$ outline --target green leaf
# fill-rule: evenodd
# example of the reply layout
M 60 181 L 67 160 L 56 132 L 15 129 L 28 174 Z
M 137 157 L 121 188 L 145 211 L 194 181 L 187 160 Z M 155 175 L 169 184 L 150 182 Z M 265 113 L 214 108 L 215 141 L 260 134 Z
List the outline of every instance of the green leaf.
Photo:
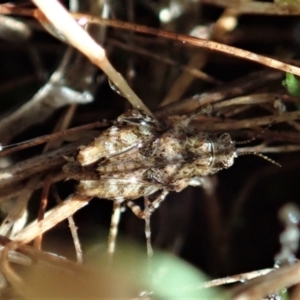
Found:
M 290 73 L 286 73 L 286 78 L 287 79 L 283 80 L 282 84 L 287 90 L 289 94 L 293 96 L 300 97 L 300 85 L 299 81 L 294 75 Z

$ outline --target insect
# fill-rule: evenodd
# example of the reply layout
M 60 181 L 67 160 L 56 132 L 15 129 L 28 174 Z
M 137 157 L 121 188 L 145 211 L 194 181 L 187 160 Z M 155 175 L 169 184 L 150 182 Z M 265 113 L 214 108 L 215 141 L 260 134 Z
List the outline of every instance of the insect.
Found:
M 200 131 L 190 125 L 191 121 L 197 113 L 190 116 L 173 116 L 164 121 L 157 121 L 140 110 L 130 110 L 119 116 L 115 124 L 103 132 L 89 145 L 80 147 L 74 158 L 68 159 L 69 161 L 63 168 L 68 178 L 77 179 L 79 183 L 76 188 L 76 192 L 81 196 L 88 197 L 96 197 L 115 201 L 116 220 L 119 220 L 119 208 L 121 203 L 129 200 L 128 205 L 138 217 L 145 219 L 160 205 L 170 191 L 180 192 L 188 186 L 201 186 L 202 178 L 232 166 L 238 154 L 235 144 L 228 133 L 218 135 Z M 147 213 L 139 209 L 132 201 L 143 196 L 147 199 L 154 195 L 147 205 Z M 112 223 L 109 244 L 109 252 L 113 252 L 115 247 L 116 224 Z M 274 162 L 260 154 L 257 154 L 272 162 Z M 240 155 L 247 153 L 239 151 Z M 152 254 L 152 249 L 147 252 Z M 148 240 L 148 250 L 150 244 Z
M 144 196 L 149 196 L 159 191 L 166 195 L 163 191 L 174 191 L 179 192 L 189 185 L 199 185 L 203 176 L 211 175 L 222 169 L 230 167 L 237 155 L 235 146 L 229 134 L 225 133 L 218 137 L 212 134 L 201 132 L 194 128 L 189 126 L 190 118 L 186 117 L 170 117 L 165 121 L 158 122 L 141 111 L 131 110 L 119 117 L 114 125 L 105 131 L 89 145 L 80 147 L 79 151 L 74 160 L 67 163 L 63 168 L 68 177 L 78 180 L 77 192 L 84 196 L 94 196 L 118 201 L 131 200 Z
M 222 169 L 230 167 L 233 163 L 236 153 L 235 145 L 228 134 L 223 134 L 219 137 L 199 131 L 189 125 L 191 117 L 171 117 L 164 121 L 157 121 L 140 110 L 130 110 L 119 117 L 113 126 L 106 130 L 89 145 L 80 147 L 77 155 L 62 168 L 69 178 L 80 180 L 75 192 L 84 197 L 95 197 L 113 200 L 115 204 L 114 208 L 116 217 L 112 219 L 109 243 L 109 252 L 114 252 L 119 216 L 120 204 L 127 200 L 132 200 L 142 197 L 148 197 L 155 194 L 155 199 L 149 204 L 148 213 L 152 213 L 165 198 L 169 191 L 179 192 L 189 185 L 201 185 L 201 177 L 213 174 Z M 129 205 L 137 216 L 147 219 L 147 215 L 129 201 Z M 148 255 L 152 252 L 148 238 Z M 150 235 L 150 226 L 147 231 Z

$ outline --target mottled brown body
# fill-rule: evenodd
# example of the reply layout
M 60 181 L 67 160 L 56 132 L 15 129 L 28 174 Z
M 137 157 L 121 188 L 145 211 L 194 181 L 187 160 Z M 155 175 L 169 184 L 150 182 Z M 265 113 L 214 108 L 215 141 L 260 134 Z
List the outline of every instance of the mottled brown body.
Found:
M 188 118 L 171 117 L 165 121 L 159 123 L 150 117 L 137 110 L 132 110 L 119 117 L 115 125 L 106 130 L 88 146 L 81 147 L 73 162 L 69 162 L 63 167 L 69 178 L 73 178 L 80 181 L 76 191 L 83 196 L 95 196 L 101 198 L 123 201 L 124 200 L 132 200 L 144 196 L 148 196 L 160 190 L 175 191 L 180 191 L 189 185 L 196 185 L 201 177 L 213 174 L 232 165 L 236 156 L 235 146 L 229 134 L 223 134 L 219 137 L 213 134 L 203 133 L 188 125 Z

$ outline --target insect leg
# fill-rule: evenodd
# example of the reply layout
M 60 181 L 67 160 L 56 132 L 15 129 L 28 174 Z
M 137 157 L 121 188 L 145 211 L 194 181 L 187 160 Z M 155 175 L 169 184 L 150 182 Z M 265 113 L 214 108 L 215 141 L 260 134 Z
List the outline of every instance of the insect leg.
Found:
M 165 199 L 169 192 L 168 190 L 164 189 L 163 189 L 161 194 L 150 204 L 149 208 L 149 212 L 151 213 L 155 211 L 159 206 L 161 202 Z
M 148 200 L 147 202 L 148 208 L 150 215 L 158 208 L 160 204 L 165 198 L 169 192 L 168 190 L 164 189 L 163 189 L 160 195 L 152 202 Z M 147 216 L 145 210 L 141 210 L 141 208 L 132 201 L 128 201 L 127 204 L 127 205 L 138 218 L 145 219 Z
M 208 104 L 201 106 L 195 111 L 188 115 L 187 114 L 187 119 L 185 121 L 187 124 L 186 123 L 187 127 L 189 123 L 196 117 L 200 115 L 209 115 L 211 114 L 213 110 L 213 106 L 211 104 Z
M 150 202 L 148 198 L 145 195 L 144 200 L 144 209 L 142 212 L 141 208 L 132 201 L 127 201 L 127 205 L 137 217 L 145 220 L 145 234 L 147 249 L 147 254 L 149 258 L 153 256 L 153 251 L 151 243 L 151 232 L 150 219 L 152 211 L 150 211 L 149 206 Z
M 153 256 L 153 250 L 151 242 L 151 231 L 150 220 L 151 214 L 149 210 L 149 201 L 148 197 L 145 196 L 144 198 L 145 208 L 144 210 L 145 214 L 145 233 L 147 249 L 147 254 L 149 258 Z
M 144 211 L 140 210 L 142 209 L 132 201 L 128 201 L 127 204 L 127 205 L 138 218 L 143 219 L 144 219 L 145 215 L 144 216 Z
M 173 122 L 171 123 L 175 122 L 175 124 L 179 124 L 177 123 L 180 122 L 182 126 L 188 127 L 190 122 L 196 117 L 200 115 L 209 115 L 211 114 L 213 110 L 213 106 L 210 104 L 206 104 L 199 107 L 194 111 L 185 115 L 180 121 L 177 117 L 173 118 L 169 118 L 169 121 Z
M 113 254 L 115 252 L 117 233 L 118 235 L 118 227 L 120 219 L 121 211 L 121 201 L 117 200 L 114 200 L 113 207 L 113 213 L 112 215 L 110 228 L 108 240 L 108 252 L 109 254 Z

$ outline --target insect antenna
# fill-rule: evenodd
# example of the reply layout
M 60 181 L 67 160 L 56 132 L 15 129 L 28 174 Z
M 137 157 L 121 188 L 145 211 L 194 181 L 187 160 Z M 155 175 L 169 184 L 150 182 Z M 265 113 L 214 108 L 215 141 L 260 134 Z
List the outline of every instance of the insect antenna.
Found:
M 242 148 L 238 148 L 237 147 L 236 152 L 238 156 L 247 155 L 255 155 L 260 157 L 279 167 L 281 167 L 281 165 L 275 161 L 264 155 L 263 154 L 256 151 L 246 151 Z M 264 134 L 266 130 L 270 128 L 272 125 L 272 123 L 269 123 L 267 127 L 263 129 L 255 136 L 243 141 L 234 141 L 235 145 L 242 145 L 250 143 L 256 140 Z
M 258 156 L 262 158 L 279 167 L 281 167 L 281 165 L 275 161 L 264 155 L 256 151 L 246 151 L 242 149 L 244 148 L 239 148 L 241 149 L 237 149 L 236 152 L 238 156 L 247 155 L 254 155 Z M 250 143 L 254 141 L 263 134 L 265 133 L 265 130 L 269 128 L 272 124 L 270 124 L 264 129 L 263 129 L 255 136 L 243 141 L 234 141 L 235 145 L 242 145 Z
M 237 156 L 248 155 L 254 155 L 258 156 L 275 165 L 279 167 L 281 167 L 281 165 L 277 162 L 262 154 L 258 152 L 254 151 L 253 152 L 249 151 L 243 151 L 243 148 L 239 148 L 241 149 L 236 149 Z
M 242 141 L 234 141 L 235 145 L 242 145 L 250 143 L 256 140 L 257 140 L 258 137 L 260 137 L 260 135 L 256 135 L 258 136 L 255 136 L 246 140 Z
M 273 122 L 272 122 L 269 124 L 264 128 L 259 131 L 255 136 L 243 141 L 235 141 L 235 145 L 241 145 L 250 143 L 256 140 L 260 137 L 265 134 L 265 133 L 273 124 Z

